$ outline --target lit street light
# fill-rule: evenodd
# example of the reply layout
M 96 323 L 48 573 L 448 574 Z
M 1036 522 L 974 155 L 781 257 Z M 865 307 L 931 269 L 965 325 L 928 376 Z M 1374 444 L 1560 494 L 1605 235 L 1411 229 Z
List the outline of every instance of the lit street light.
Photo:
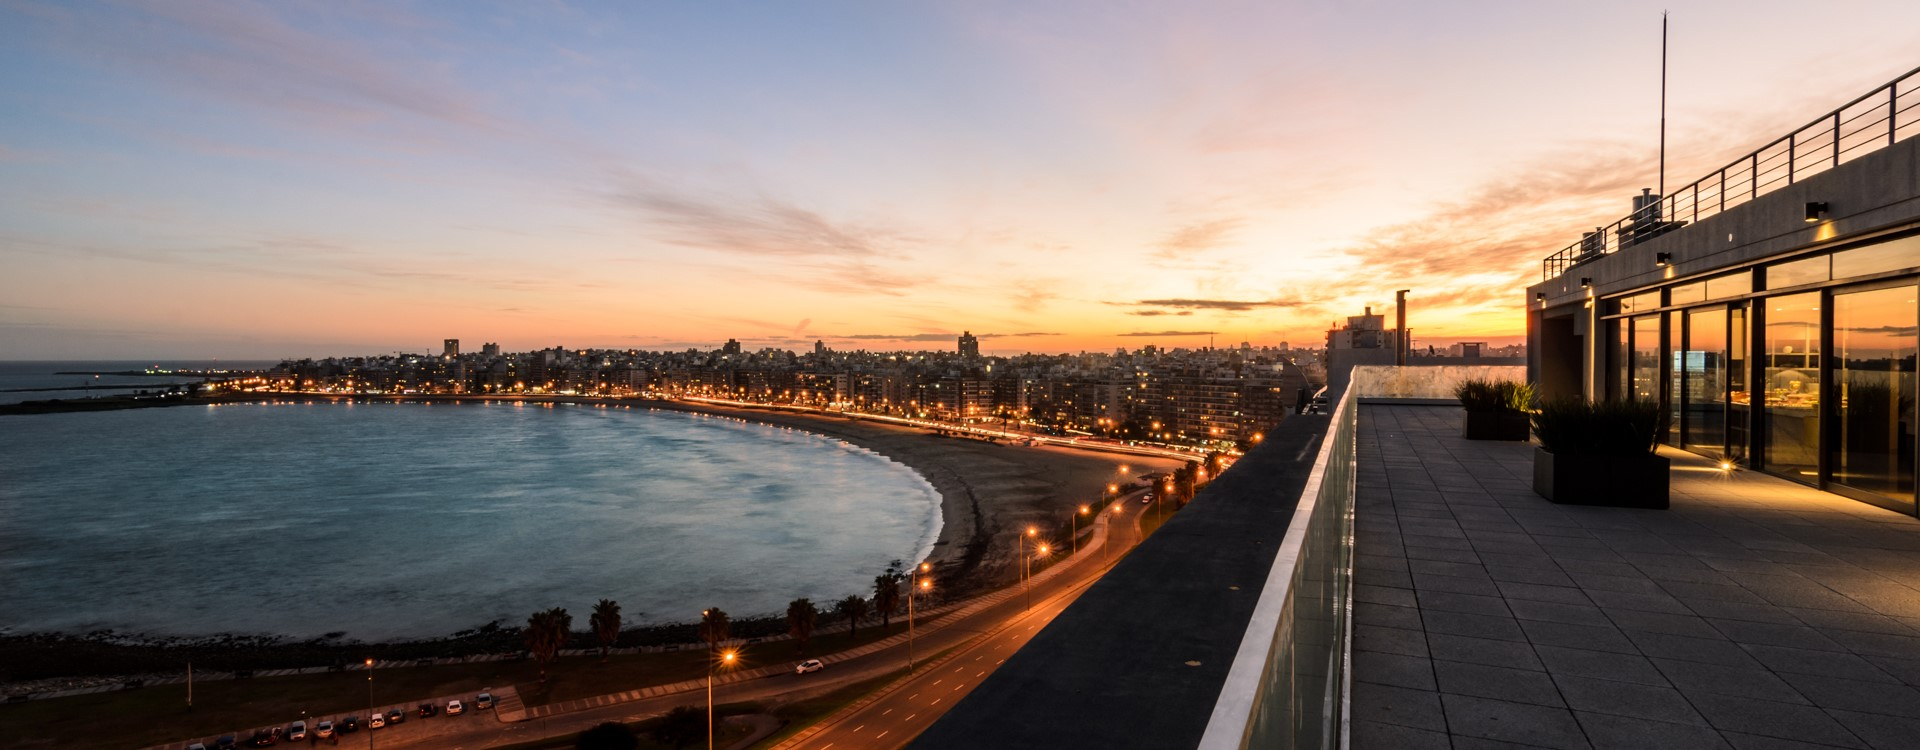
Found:
M 1090 508 L 1086 504 L 1079 507 L 1077 514 L 1072 517 L 1073 525 L 1073 530 L 1072 534 L 1074 554 L 1077 554 L 1078 539 L 1077 528 L 1077 521 L 1079 516 L 1089 514 Z
M 715 670 L 722 665 L 731 666 L 736 659 L 737 651 L 729 650 L 722 653 L 720 659 L 711 663 L 707 677 L 708 750 L 712 750 L 714 745 L 714 714 L 713 691 L 713 678 Z
M 372 750 L 374 743 L 374 734 L 371 719 L 374 703 L 373 694 L 374 660 L 368 657 L 365 661 L 368 674 L 367 678 L 368 690 L 369 719 L 367 724 L 368 730 L 369 750 Z
M 1023 609 L 1029 609 L 1031 604 L 1030 595 L 1030 569 L 1027 563 L 1028 557 L 1025 551 L 1025 538 L 1037 536 L 1037 530 L 1033 527 L 1029 527 L 1024 535 L 1020 538 L 1019 553 L 1023 563 L 1022 571 L 1023 595 Z
M 930 564 L 923 561 L 914 572 L 910 573 L 910 581 L 908 602 L 909 606 L 909 647 L 908 652 L 910 673 L 914 668 L 914 645 L 915 595 L 917 591 L 930 590 L 931 582 L 919 577 L 930 571 Z

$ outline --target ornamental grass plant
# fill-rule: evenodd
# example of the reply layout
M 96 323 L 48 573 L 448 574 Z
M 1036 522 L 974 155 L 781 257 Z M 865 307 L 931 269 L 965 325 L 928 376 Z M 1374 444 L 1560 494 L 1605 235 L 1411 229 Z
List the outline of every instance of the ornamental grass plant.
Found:
M 1532 416 L 1532 428 L 1543 449 L 1556 455 L 1615 456 L 1646 455 L 1654 452 L 1665 415 L 1656 401 L 1622 400 L 1591 402 L 1575 397 L 1546 400 Z
M 1453 393 L 1467 411 L 1480 412 L 1503 412 L 1526 413 L 1531 410 L 1534 398 L 1534 388 L 1529 384 L 1516 381 L 1498 381 L 1471 379 L 1461 382 L 1455 389 Z

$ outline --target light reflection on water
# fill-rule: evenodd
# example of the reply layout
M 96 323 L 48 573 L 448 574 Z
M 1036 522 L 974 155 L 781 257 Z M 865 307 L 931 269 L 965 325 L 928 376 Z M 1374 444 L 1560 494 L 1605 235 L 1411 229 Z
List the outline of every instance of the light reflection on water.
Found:
M 594 600 L 620 600 L 628 621 L 688 621 L 709 605 L 740 615 L 783 613 L 787 601 L 804 595 L 824 602 L 863 591 L 891 558 L 917 559 L 929 550 L 940 526 L 937 494 L 918 474 L 888 459 L 833 439 L 789 429 L 669 411 L 492 405 L 301 405 L 194 407 L 0 418 L 0 611 L 0 632 L 117 630 L 152 634 L 273 633 L 306 636 L 339 630 L 367 640 L 438 636 L 498 619 L 517 624 L 535 609 L 564 605 L 581 624 Z

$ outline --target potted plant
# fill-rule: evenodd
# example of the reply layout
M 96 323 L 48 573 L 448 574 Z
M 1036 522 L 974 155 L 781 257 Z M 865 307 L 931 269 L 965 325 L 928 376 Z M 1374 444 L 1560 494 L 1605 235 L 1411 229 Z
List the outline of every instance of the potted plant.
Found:
M 1524 441 L 1528 439 L 1529 413 L 1533 399 L 1533 388 L 1528 384 L 1512 381 L 1467 380 L 1455 388 L 1455 395 L 1465 409 L 1463 430 L 1466 440 L 1483 440 Z
M 1576 397 L 1546 401 L 1532 417 L 1533 430 L 1540 442 L 1534 457 L 1534 491 L 1554 503 L 1661 509 L 1669 507 L 1669 460 L 1654 453 L 1664 417 L 1657 402 L 1635 400 L 1588 402 Z

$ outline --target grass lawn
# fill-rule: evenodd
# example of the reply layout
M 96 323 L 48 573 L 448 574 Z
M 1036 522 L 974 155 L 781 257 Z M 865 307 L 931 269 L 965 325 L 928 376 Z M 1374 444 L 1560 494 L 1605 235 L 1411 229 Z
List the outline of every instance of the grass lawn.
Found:
M 297 720 L 303 710 L 309 715 L 366 711 L 367 683 L 364 671 L 200 682 L 194 686 L 194 710 L 186 711 L 186 686 L 169 685 L 0 706 L 0 750 L 54 748 L 139 747 Z M 539 684 L 537 663 L 530 660 L 376 670 L 374 684 L 375 701 L 385 707 L 412 707 L 418 700 L 443 695 L 476 693 L 487 687 L 516 685 L 525 704 L 535 706 L 697 678 L 706 674 L 704 650 L 619 656 L 603 661 L 595 656 L 564 658 L 549 666 L 549 683 Z M 903 631 L 905 621 L 897 620 L 883 631 L 877 624 L 861 628 L 856 639 L 842 627 L 814 635 L 807 655 L 823 655 L 862 645 Z M 789 664 L 801 658 L 788 640 L 743 647 L 743 668 Z

